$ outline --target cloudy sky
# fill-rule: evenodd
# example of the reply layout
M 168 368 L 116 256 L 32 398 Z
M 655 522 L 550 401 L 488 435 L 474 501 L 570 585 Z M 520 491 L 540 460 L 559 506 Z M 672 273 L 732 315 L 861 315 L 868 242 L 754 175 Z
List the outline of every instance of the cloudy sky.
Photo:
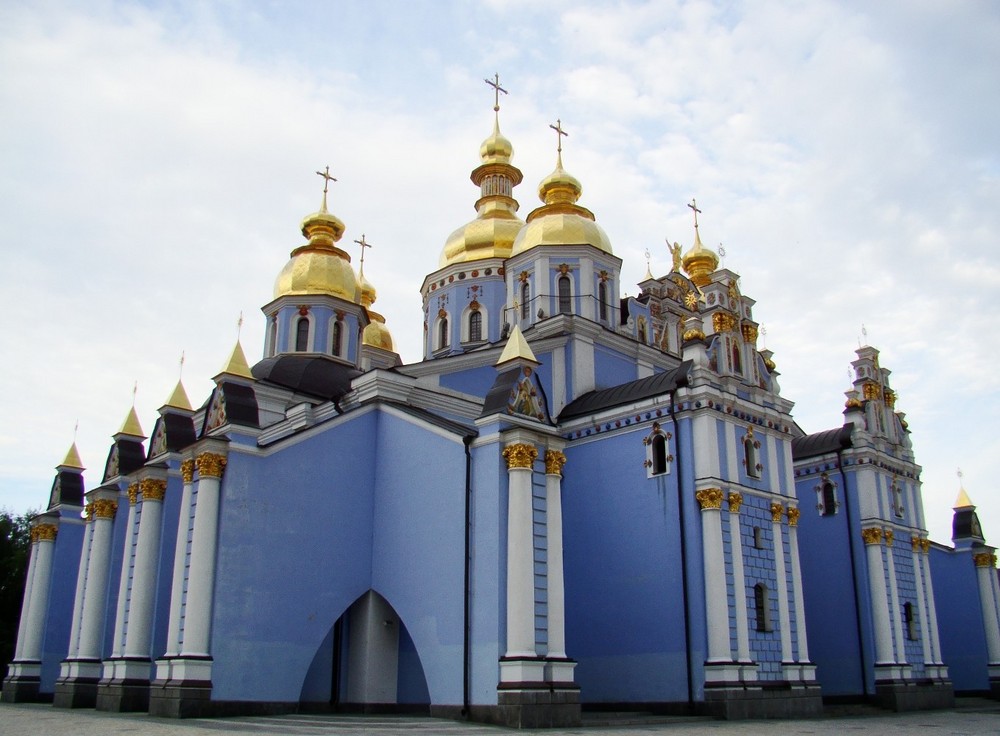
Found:
M 526 180 L 515 192 L 525 213 L 536 205 L 536 184 L 554 167 L 554 136 L 547 126 L 559 117 L 568 131 L 564 164 L 585 186 L 581 203 L 594 211 L 624 263 L 622 283 L 635 284 L 645 274 L 647 249 L 656 275 L 670 269 L 665 238 L 689 246 L 693 235 L 687 202 L 697 197 L 705 244 L 726 246 L 725 265 L 742 274 L 742 291 L 753 298 L 798 423 L 807 433 L 840 425 L 849 363 L 863 335 L 881 351 L 913 433 L 932 538 L 947 542 L 960 465 L 990 542 L 1000 543 L 1000 501 L 995 471 L 1000 452 L 1000 255 L 1000 5 L 984 0 L 857 2 L 501 2 L 57 2 L 7 0 L 0 5 L 0 313 L 5 358 L 0 364 L 0 505 L 16 510 L 44 504 L 54 471 L 76 434 L 90 488 L 98 483 L 110 441 L 133 401 L 147 433 L 177 379 L 183 350 L 183 380 L 194 403 L 203 402 L 235 341 L 242 311 L 242 342 L 252 363 L 262 353 L 263 306 L 290 250 L 301 243 L 298 222 L 319 205 L 322 181 L 312 172 L 329 164 L 334 177 L 329 206 L 347 225 L 346 242 L 367 236 L 366 273 L 379 290 L 378 303 L 406 363 L 419 359 L 422 317 L 418 289 L 423 275 L 435 269 L 446 235 L 473 216 L 477 191 L 468 178 L 492 124 L 492 93 L 482 80 L 498 71 L 510 95 L 502 99 L 501 124 Z

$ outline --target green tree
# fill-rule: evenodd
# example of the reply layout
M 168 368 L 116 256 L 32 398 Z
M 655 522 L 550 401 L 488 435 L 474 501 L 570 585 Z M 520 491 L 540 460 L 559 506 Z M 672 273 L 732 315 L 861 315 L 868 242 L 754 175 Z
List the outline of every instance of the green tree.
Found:
M 0 509 L 0 677 L 6 674 L 7 664 L 13 659 L 30 551 L 30 519 L 38 513 L 33 510 L 17 515 L 6 509 Z

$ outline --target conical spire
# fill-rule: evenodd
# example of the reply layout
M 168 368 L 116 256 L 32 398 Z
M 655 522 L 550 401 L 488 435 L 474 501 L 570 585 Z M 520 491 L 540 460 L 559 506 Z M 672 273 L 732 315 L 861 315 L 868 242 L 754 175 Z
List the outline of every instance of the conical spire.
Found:
M 964 487 L 961 487 L 952 510 L 969 509 L 974 509 L 976 508 L 969 497 Z
M 238 339 L 226 364 L 214 380 L 218 380 L 221 376 L 227 375 L 254 380 L 251 372 L 239 339 Z
M 64 459 L 57 468 L 62 468 L 83 470 L 85 469 L 82 463 L 75 441 L 74 441 L 68 451 Z
M 539 363 L 519 327 L 515 325 L 509 336 L 505 347 L 500 357 L 495 365 L 498 366 L 513 360 L 525 360 L 539 365 Z
M 145 437 L 134 406 L 133 405 L 116 435 L 127 435 L 144 439 Z
M 193 410 L 188 397 L 181 380 L 178 380 L 176 386 L 164 406 L 165 409 L 167 407 L 189 411 Z

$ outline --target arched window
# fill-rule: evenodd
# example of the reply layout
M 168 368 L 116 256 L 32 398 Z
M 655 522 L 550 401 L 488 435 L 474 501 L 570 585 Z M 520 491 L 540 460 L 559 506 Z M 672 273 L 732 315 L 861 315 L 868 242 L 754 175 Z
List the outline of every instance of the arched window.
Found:
M 522 285 L 521 292 L 521 318 L 525 320 L 529 318 L 530 312 L 530 288 L 529 284 L 526 280 Z
M 343 331 L 343 323 L 339 320 L 334 321 L 331 344 L 331 353 L 336 356 L 340 356 L 342 351 Z
M 823 483 L 821 491 L 822 497 L 821 501 L 823 509 L 822 515 L 827 516 L 831 516 L 835 514 L 837 509 L 836 492 L 835 486 L 828 480 Z
M 738 374 L 742 374 L 741 348 L 738 340 L 731 340 L 731 357 L 732 371 Z
M 755 549 L 764 549 L 764 541 L 762 529 L 759 527 L 753 527 L 753 543 Z
M 757 583 L 754 587 L 755 617 L 756 621 L 756 630 L 760 632 L 767 632 L 772 631 L 770 608 L 770 598 L 767 586 L 762 583 Z
M 893 481 L 890 490 L 894 513 L 896 517 L 903 517 L 904 513 L 904 507 L 902 501 L 903 492 L 902 488 Z
M 751 430 L 746 435 L 743 442 L 746 468 L 748 476 L 754 478 L 761 478 L 761 469 L 759 465 L 757 449 L 758 443 L 754 438 Z
M 468 323 L 468 337 L 469 341 L 473 342 L 482 341 L 482 314 L 478 311 L 473 311 L 469 314 Z
M 558 312 L 564 314 L 568 314 L 572 312 L 571 294 L 571 286 L 569 277 L 564 275 L 558 279 Z
M 449 326 L 447 317 L 440 318 L 438 333 L 438 347 L 439 349 L 448 347 L 449 343 Z
M 276 354 L 277 350 L 277 317 L 275 316 L 270 320 L 269 331 L 269 354 L 272 355 Z
M 646 322 L 644 317 L 640 316 L 638 320 L 638 341 L 641 343 L 646 344 L 648 343 L 647 334 L 647 329 Z
M 907 639 L 912 640 L 918 639 L 918 629 L 913 604 L 909 602 L 905 602 L 903 609 L 903 621 Z
M 606 283 L 601 282 L 598 287 L 599 309 L 599 318 L 601 322 L 606 322 L 608 318 L 607 291 Z
M 309 319 L 303 316 L 298 319 L 296 325 L 296 331 L 295 350 L 298 352 L 304 352 L 308 350 L 309 332 Z
M 656 433 L 651 440 L 652 468 L 652 475 L 666 473 L 667 463 L 666 439 L 663 434 Z

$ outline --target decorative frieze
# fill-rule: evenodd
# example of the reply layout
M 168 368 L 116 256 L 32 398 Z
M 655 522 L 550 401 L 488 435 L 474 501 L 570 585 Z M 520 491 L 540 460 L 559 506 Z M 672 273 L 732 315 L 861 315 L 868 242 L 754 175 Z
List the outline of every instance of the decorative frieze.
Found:
M 140 481 L 140 489 L 144 501 L 155 501 L 162 502 L 165 496 L 167 486 L 166 481 L 159 479 L 147 478 Z
M 741 328 L 742 334 L 745 341 L 752 344 L 756 342 L 758 335 L 758 327 L 748 323 L 742 323 Z
M 730 492 L 727 499 L 728 501 L 729 511 L 734 514 L 738 514 L 743 502 L 743 495 L 737 492 Z
M 717 509 L 721 509 L 723 494 L 722 490 L 718 488 L 708 488 L 696 492 L 695 496 L 700 506 L 701 510 Z
M 538 451 L 533 445 L 521 443 L 517 443 L 507 446 L 503 451 L 503 456 L 507 463 L 508 469 L 519 468 L 531 469 L 538 455 Z
M 93 503 L 91 502 L 85 505 L 84 509 L 85 523 L 88 523 L 93 520 L 94 516 L 94 510 Z
M 210 477 L 221 478 L 227 462 L 226 457 L 220 454 L 206 452 L 198 456 L 196 460 L 196 465 L 200 476 L 205 477 Z
M 730 332 L 735 330 L 737 325 L 737 319 L 734 315 L 724 312 L 716 312 L 712 314 L 713 324 L 713 328 L 715 332 Z
M 566 462 L 566 457 L 563 452 L 557 451 L 549 450 L 545 452 L 545 465 L 547 474 L 558 475 L 562 475 L 562 469 Z
M 861 533 L 863 541 L 867 545 L 880 545 L 883 538 L 883 530 L 879 527 L 869 527 L 871 528 L 862 529 Z

